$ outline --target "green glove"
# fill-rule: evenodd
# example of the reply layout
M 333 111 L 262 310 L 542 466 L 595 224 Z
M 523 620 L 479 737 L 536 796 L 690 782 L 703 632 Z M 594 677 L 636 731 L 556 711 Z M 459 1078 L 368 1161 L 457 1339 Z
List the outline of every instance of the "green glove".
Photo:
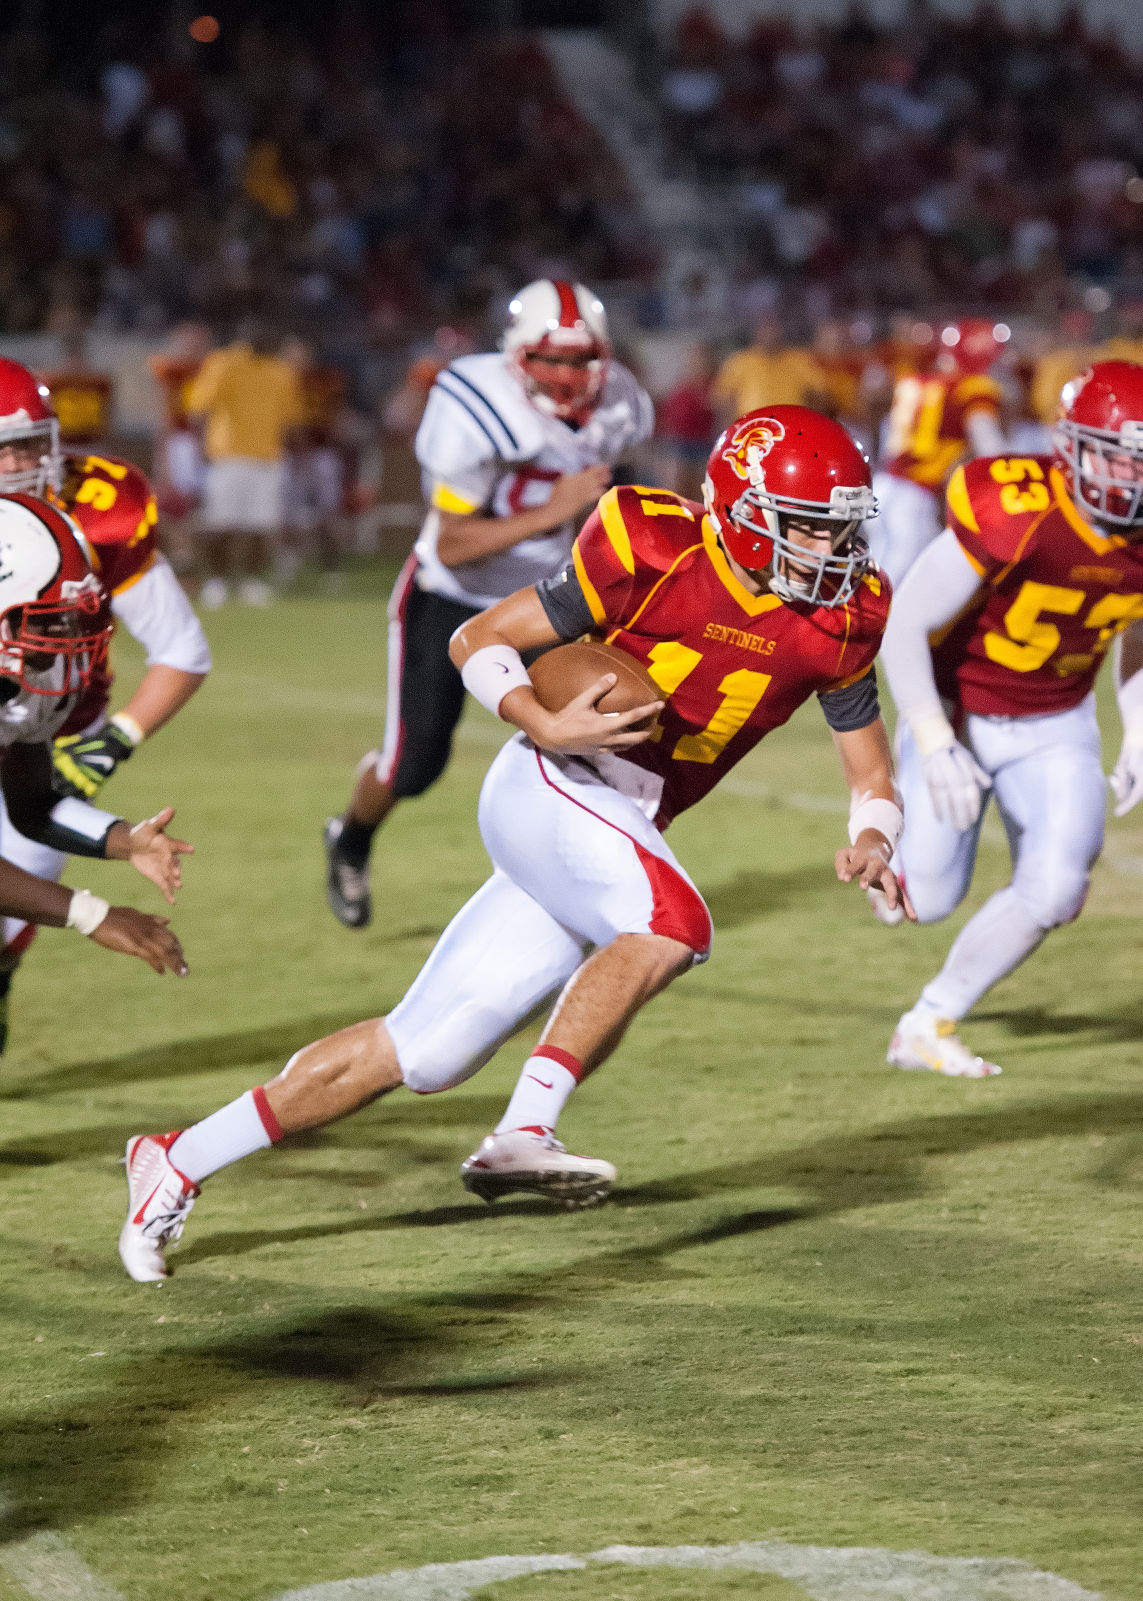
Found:
M 136 743 L 128 732 L 113 719 L 94 733 L 58 737 L 53 743 L 53 768 L 52 787 L 57 794 L 91 801 L 118 766 L 132 755 Z

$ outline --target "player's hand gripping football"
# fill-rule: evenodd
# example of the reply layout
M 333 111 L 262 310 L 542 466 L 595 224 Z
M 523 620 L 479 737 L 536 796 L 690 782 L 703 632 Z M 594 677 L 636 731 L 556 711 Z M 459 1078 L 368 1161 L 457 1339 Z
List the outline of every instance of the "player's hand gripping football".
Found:
M 120 763 L 132 755 L 134 746 L 126 734 L 110 722 L 93 734 L 60 736 L 54 741 L 52 751 L 52 789 L 59 795 L 91 801 Z
M 173 808 L 165 807 L 153 817 L 137 824 L 130 830 L 126 856 L 141 874 L 156 884 L 169 904 L 174 904 L 175 893 L 182 885 L 180 856 L 193 853 L 193 846 L 185 841 L 169 837 L 165 831 L 175 814 Z
M 664 701 L 655 701 L 618 713 L 602 713 L 597 708 L 597 703 L 616 683 L 616 674 L 606 674 L 571 700 L 559 712 L 548 712 L 534 700 L 534 713 L 523 720 L 510 713 L 537 746 L 546 750 L 568 754 L 581 754 L 601 749 L 621 751 L 645 741 L 651 734 L 651 721 L 664 705 Z
M 130 907 L 112 906 L 90 937 L 94 942 L 110 950 L 140 958 L 159 974 L 169 971 L 178 976 L 186 976 L 188 968 L 179 940 L 168 926 L 168 919 L 151 915 Z
M 917 915 L 904 887 L 890 867 L 891 849 L 886 838 L 876 829 L 866 829 L 859 835 L 856 843 L 837 851 L 835 858 L 835 869 L 838 879 L 843 883 L 849 883 L 856 878 L 861 889 L 880 888 L 884 894 L 890 910 L 902 909 L 909 920 L 916 921 Z

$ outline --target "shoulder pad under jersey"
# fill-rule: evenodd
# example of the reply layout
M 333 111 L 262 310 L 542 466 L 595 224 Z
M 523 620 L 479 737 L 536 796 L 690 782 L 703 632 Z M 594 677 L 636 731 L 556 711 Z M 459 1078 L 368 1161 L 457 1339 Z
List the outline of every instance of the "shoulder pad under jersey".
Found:
M 1053 458 L 1047 456 L 980 457 L 958 468 L 951 478 L 946 493 L 947 521 L 967 554 L 983 574 L 989 574 L 1019 558 L 1053 499 L 1049 476 Z
M 134 464 L 112 457 L 78 454 L 65 456 L 65 477 L 60 496 L 67 511 L 80 525 L 87 538 L 94 547 L 125 546 L 144 541 L 157 521 L 155 500 L 148 479 Z

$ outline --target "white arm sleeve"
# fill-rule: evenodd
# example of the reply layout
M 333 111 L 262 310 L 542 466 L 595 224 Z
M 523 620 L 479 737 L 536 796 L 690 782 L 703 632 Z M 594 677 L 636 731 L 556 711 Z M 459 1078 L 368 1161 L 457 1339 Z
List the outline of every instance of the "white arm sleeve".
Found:
M 1008 447 L 1004 433 L 996 416 L 990 408 L 979 407 L 969 412 L 965 421 L 965 431 L 974 457 L 1003 455 Z
M 953 620 L 978 591 L 982 582 L 952 530 L 946 528 L 915 562 L 895 594 L 881 655 L 890 691 L 900 714 L 911 724 L 943 713 L 934 677 L 929 642 L 930 634 Z
M 134 583 L 111 599 L 112 611 L 144 648 L 148 666 L 165 665 L 190 673 L 207 674 L 211 665 L 211 655 L 205 635 L 187 597 L 169 564 L 162 555 L 157 555 L 150 569 Z

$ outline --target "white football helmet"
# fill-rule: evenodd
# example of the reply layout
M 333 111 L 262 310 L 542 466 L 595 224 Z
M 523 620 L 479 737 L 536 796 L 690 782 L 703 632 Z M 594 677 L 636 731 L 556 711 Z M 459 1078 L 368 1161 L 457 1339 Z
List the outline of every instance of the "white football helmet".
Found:
M 82 691 L 105 658 L 113 626 L 99 579 L 93 570 L 90 550 L 77 526 L 65 513 L 47 503 L 24 494 L 0 497 L 0 706 L 0 720 L 12 723 L 11 709 L 27 695 L 59 699 Z
M 606 313 L 602 302 L 584 285 L 561 280 L 540 279 L 522 288 L 509 304 L 509 319 L 501 344 L 510 367 L 517 374 L 532 404 L 544 414 L 578 424 L 585 422 L 597 405 L 605 382 L 611 351 Z

